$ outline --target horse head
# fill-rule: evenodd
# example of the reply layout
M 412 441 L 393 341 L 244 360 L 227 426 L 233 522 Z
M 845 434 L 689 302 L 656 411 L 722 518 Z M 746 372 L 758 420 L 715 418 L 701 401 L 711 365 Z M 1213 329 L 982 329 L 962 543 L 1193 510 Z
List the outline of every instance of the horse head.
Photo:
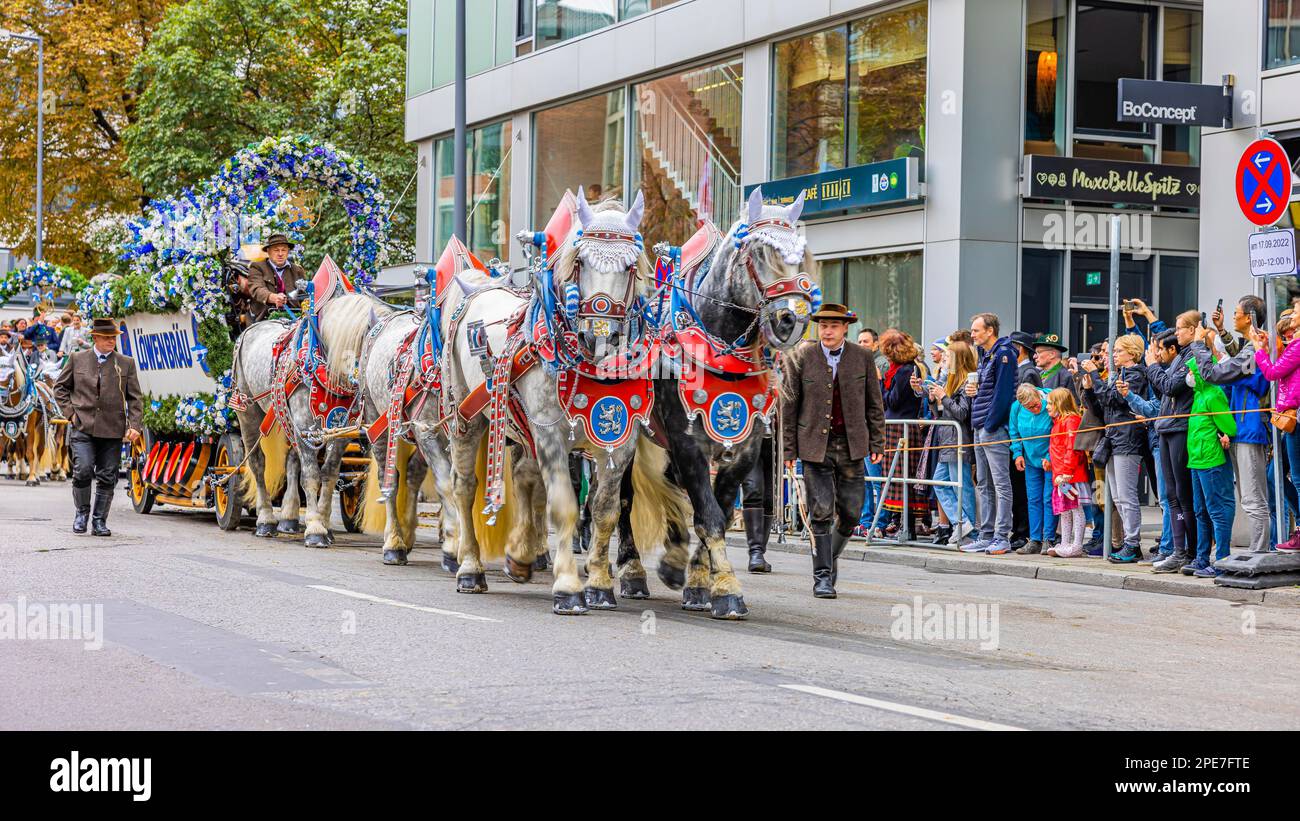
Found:
M 756 188 L 720 247 L 713 268 L 723 268 L 732 301 L 757 313 L 757 325 L 766 343 L 779 350 L 789 349 L 800 341 L 812 315 L 821 304 L 821 292 L 814 275 L 816 264 L 806 246 L 806 239 L 798 233 L 796 226 L 804 204 L 802 191 L 790 206 L 764 205 L 760 188 Z
M 0 356 L 0 405 L 16 406 L 21 402 L 26 391 L 27 369 L 25 360 L 20 350 L 16 349 L 8 353 Z
M 644 200 L 639 190 L 630 209 L 611 199 L 590 206 L 580 188 L 578 198 L 578 220 L 556 264 L 556 281 L 560 288 L 565 311 L 576 330 L 583 355 L 591 361 L 599 361 L 614 353 L 629 340 L 629 324 L 650 284 L 650 266 L 639 229 L 644 212 Z

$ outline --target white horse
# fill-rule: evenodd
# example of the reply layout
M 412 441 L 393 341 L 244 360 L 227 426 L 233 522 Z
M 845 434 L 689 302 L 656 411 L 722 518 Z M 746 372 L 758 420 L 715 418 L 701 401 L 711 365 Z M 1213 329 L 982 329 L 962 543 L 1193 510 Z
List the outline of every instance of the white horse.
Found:
M 233 385 L 246 406 L 237 412 L 251 483 L 244 477 L 244 498 L 251 503 L 255 499 L 258 520 L 255 535 L 262 537 L 296 533 L 299 508 L 298 475 L 307 495 L 305 544 L 310 547 L 327 547 L 332 541 L 329 525 L 345 440 L 323 440 L 323 426 L 310 404 L 312 374 L 302 374 L 300 387 L 286 398 L 291 431 L 280 430 L 281 421 L 264 438 L 260 434 L 261 423 L 273 406 L 276 376 L 285 357 L 296 356 L 295 345 L 289 344 L 277 360 L 273 350 L 276 341 L 291 327 L 296 333 L 307 316 L 293 322 L 265 321 L 254 324 L 240 336 L 234 354 Z M 351 391 L 362 343 L 373 322 L 394 310 L 367 294 L 347 293 L 331 297 L 317 313 L 320 341 L 327 359 L 327 381 L 337 391 Z M 281 477 L 287 479 L 278 522 L 270 503 Z M 283 454 L 286 433 L 296 446 L 286 458 Z M 281 470 L 280 459 L 287 459 L 287 469 Z M 289 364 L 288 371 L 298 368 L 297 364 Z
M 367 486 L 367 509 L 378 501 L 385 505 L 383 559 L 385 564 L 406 565 L 408 552 L 415 546 L 418 491 L 428 471 L 432 467 L 435 488 L 441 500 L 440 526 L 443 568 L 454 573 L 458 567 L 456 546 L 460 525 L 452 498 L 452 480 L 449 442 L 439 419 L 440 404 L 436 395 L 427 391 L 409 406 L 403 407 L 405 396 L 399 396 L 395 406 L 393 392 L 401 356 L 413 356 L 412 372 L 420 369 L 421 351 L 414 349 L 422 341 L 416 337 L 423 327 L 424 317 L 412 310 L 390 315 L 366 340 L 361 356 L 359 369 L 363 392 L 361 422 L 365 430 L 391 414 L 397 414 L 397 426 L 413 440 L 414 448 L 404 442 L 397 443 L 393 453 L 393 464 L 389 463 L 389 435 L 387 425 L 382 425 L 370 448 L 375 465 L 375 487 Z M 391 468 L 394 474 L 394 483 L 388 494 L 372 500 L 369 495 L 380 490 L 379 482 Z M 419 373 L 411 373 L 409 377 L 418 379 Z
M 485 383 L 484 363 L 511 353 L 507 325 L 527 310 L 521 329 L 527 338 L 555 351 L 558 373 L 545 364 L 534 365 L 511 383 L 535 450 L 539 481 L 520 491 L 529 511 L 538 511 L 543 491 L 556 545 L 552 612 L 569 615 L 616 607 L 608 558 L 608 542 L 618 518 L 620 480 L 641 440 L 635 411 L 649 412 L 650 395 L 645 391 L 624 402 L 600 394 L 596 383 L 582 383 L 591 396 L 572 390 L 562 405 L 560 379 L 577 380 L 577 365 L 590 369 L 612 364 L 628 353 L 635 316 L 654 281 L 637 231 L 644 209 L 640 193 L 630 210 L 611 200 L 590 208 L 580 191 L 576 218 L 550 271 L 529 298 L 500 286 L 499 282 L 471 272 L 460 275 L 450 287 L 443 306 L 445 357 L 443 391 L 456 403 Z M 489 428 L 485 414 L 477 414 L 451 435 L 453 494 L 462 521 L 468 521 L 482 501 L 474 471 L 481 443 Z M 570 547 L 578 511 L 568 469 L 568 453 L 580 447 L 595 456 L 596 480 L 589 503 L 593 518 L 593 549 L 587 561 L 588 582 L 585 594 Z M 461 528 L 458 591 L 484 592 L 486 584 L 473 529 Z M 531 564 L 530 546 L 508 545 L 507 568 L 512 577 Z M 643 479 L 664 494 L 673 494 L 661 474 Z M 638 501 L 647 504 L 664 503 L 656 492 L 645 492 Z M 526 469 L 516 472 L 516 481 L 533 479 Z M 589 422 L 578 419 L 588 409 Z M 533 333 L 540 323 L 546 332 Z

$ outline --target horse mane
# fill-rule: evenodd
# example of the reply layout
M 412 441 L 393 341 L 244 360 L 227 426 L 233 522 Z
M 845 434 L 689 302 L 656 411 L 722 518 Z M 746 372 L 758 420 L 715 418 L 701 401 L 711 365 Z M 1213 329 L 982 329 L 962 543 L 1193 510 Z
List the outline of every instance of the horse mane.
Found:
M 555 284 L 561 285 L 574 281 L 580 250 L 575 241 L 580 226 L 576 222 L 566 237 L 553 266 Z M 652 269 L 650 261 L 643 248 L 636 260 L 638 279 L 637 294 L 645 293 L 648 289 L 648 283 L 652 282 Z M 615 197 L 609 197 L 591 206 L 592 213 L 614 210 L 626 212 L 628 207 Z
M 724 271 L 729 280 L 734 273 L 730 264 L 738 250 L 735 245 L 736 236 L 742 224 L 742 220 L 737 220 L 732 225 L 718 248 L 711 269 Z M 779 270 L 785 266 L 785 262 L 777 250 L 762 242 L 752 241 L 748 244 L 749 253 L 758 267 Z M 801 268 L 814 282 L 820 285 L 820 265 L 809 248 L 805 244 Z
M 348 385 L 365 337 L 375 318 L 392 313 L 393 309 L 365 294 L 357 293 L 336 295 L 321 309 L 319 320 L 321 339 L 326 351 L 329 383 L 338 386 Z

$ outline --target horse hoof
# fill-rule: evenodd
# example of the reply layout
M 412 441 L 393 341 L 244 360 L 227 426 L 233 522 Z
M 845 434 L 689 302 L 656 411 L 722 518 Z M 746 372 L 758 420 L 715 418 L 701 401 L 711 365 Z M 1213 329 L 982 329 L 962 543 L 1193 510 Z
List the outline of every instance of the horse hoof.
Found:
M 533 564 L 534 569 L 538 571 L 544 571 L 550 568 L 549 556 L 545 551 L 536 557 Z
M 29 487 L 36 487 L 40 485 L 40 480 L 27 480 L 25 484 Z
M 277 534 L 275 526 L 270 523 L 259 523 L 256 527 L 253 535 L 260 538 L 275 538 Z
M 329 547 L 329 542 L 327 536 L 323 534 L 308 534 L 305 538 L 304 542 L 307 547 L 314 548 L 325 548 Z
M 333 530 L 328 530 L 325 536 L 326 542 L 328 546 L 332 546 L 335 542 L 335 536 Z
M 645 577 L 620 578 L 620 595 L 626 598 L 633 599 L 646 599 L 650 598 L 650 594 L 647 581 Z
M 578 592 L 565 594 L 556 592 L 553 597 L 553 613 L 560 615 L 580 615 L 588 613 L 583 590 Z
M 455 558 L 448 554 L 443 552 L 441 562 L 441 566 L 444 571 L 455 574 L 459 571 L 459 565 Z
M 657 574 L 663 584 L 671 590 L 681 590 L 685 584 L 685 570 L 681 568 L 676 568 L 661 562 L 658 567 Z
M 388 549 L 383 552 L 383 563 L 386 565 L 402 566 L 407 565 L 407 557 L 408 551 L 399 549 Z
M 730 620 L 743 620 L 747 616 L 749 611 L 743 600 L 743 595 L 723 595 L 711 599 L 711 617 L 715 619 Z
M 690 611 L 706 611 L 710 610 L 710 598 L 708 589 L 704 587 L 683 588 L 682 601 L 682 609 Z
M 277 523 L 276 528 L 277 534 L 290 535 L 295 535 L 301 531 L 300 523 L 296 520 L 282 520 Z
M 485 593 L 488 589 L 484 572 L 483 573 L 461 575 L 457 577 L 457 592 L 462 593 Z
M 504 575 L 512 581 L 519 584 L 523 584 L 527 583 L 531 580 L 534 568 L 532 564 L 522 564 L 516 561 L 511 557 L 507 555 L 505 560 Z
M 617 609 L 617 603 L 612 589 L 608 590 L 588 587 L 584 591 L 584 598 L 586 606 L 590 609 L 597 610 L 613 610 Z

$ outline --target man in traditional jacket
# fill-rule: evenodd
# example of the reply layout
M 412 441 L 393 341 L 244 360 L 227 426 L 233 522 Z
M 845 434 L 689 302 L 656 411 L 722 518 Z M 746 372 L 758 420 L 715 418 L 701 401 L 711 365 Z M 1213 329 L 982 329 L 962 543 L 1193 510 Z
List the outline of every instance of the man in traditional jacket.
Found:
M 69 437 L 73 464 L 72 486 L 75 509 L 73 533 L 84 534 L 90 517 L 93 536 L 111 536 L 106 523 L 120 467 L 122 441 L 136 442 L 140 438 L 142 427 L 141 392 L 133 359 L 116 352 L 118 329 L 112 319 L 96 318 L 90 328 L 94 347 L 71 355 L 56 382 L 55 399 L 73 427 Z M 91 484 L 93 478 L 95 485 L 93 514 L 91 507 Z

